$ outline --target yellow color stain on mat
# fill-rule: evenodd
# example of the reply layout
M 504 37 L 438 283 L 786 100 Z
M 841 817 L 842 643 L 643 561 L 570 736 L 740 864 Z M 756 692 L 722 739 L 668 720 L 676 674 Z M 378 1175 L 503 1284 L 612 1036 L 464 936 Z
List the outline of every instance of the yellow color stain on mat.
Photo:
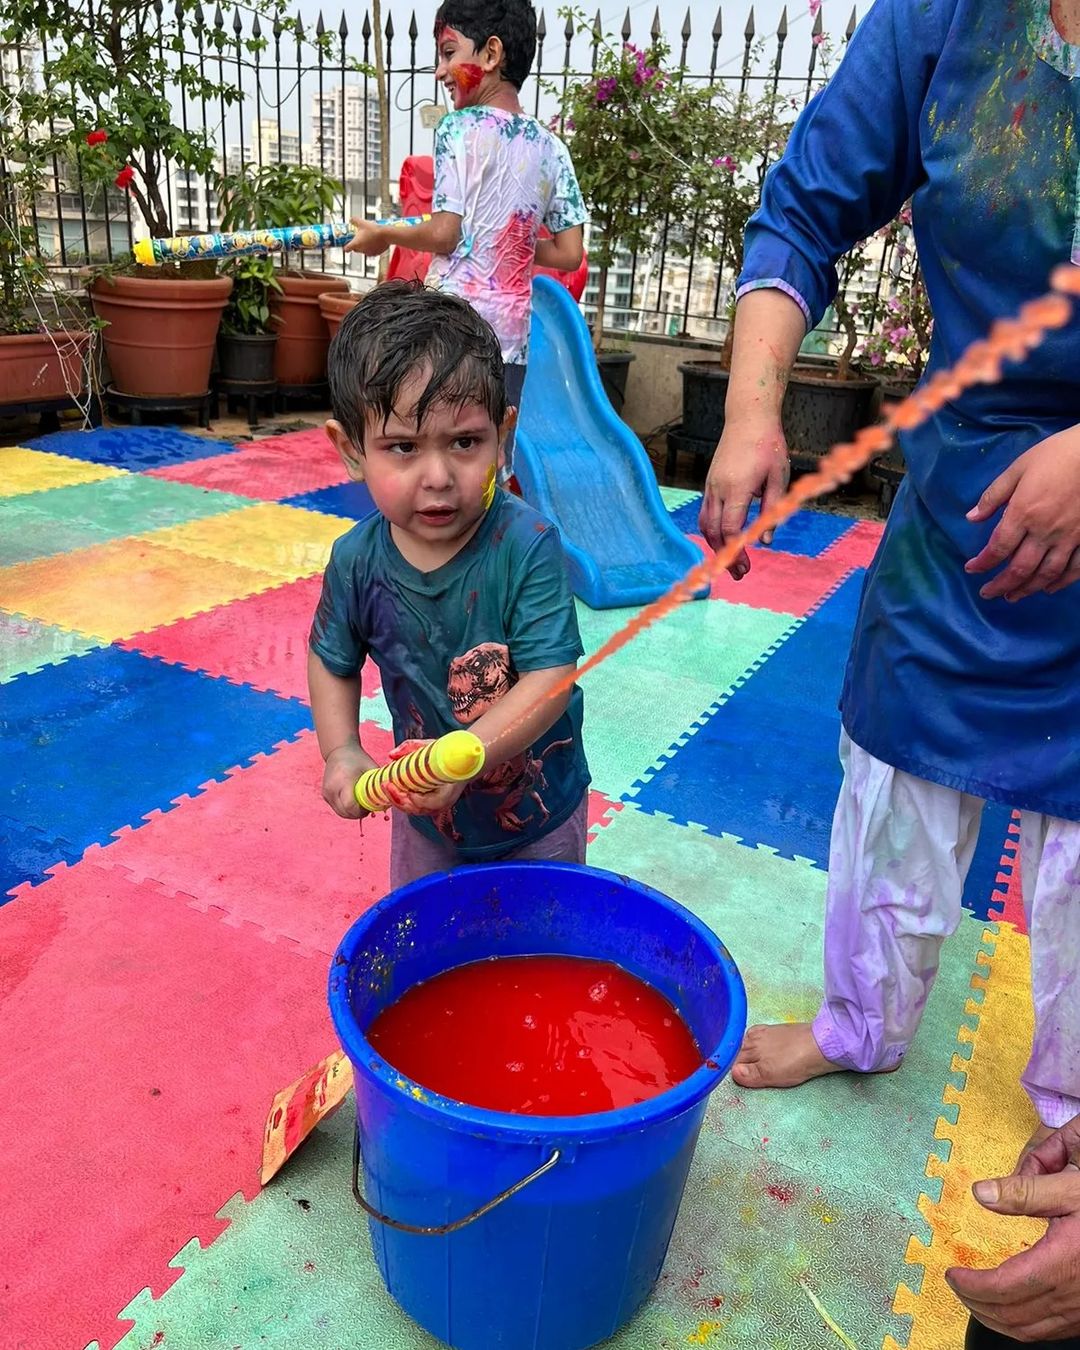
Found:
M 158 627 L 281 584 L 279 576 L 158 546 L 142 538 L 120 540 L 61 555 L 0 569 L 0 608 L 112 642 Z
M 62 455 L 20 447 L 0 447 L 0 497 L 7 497 L 77 484 L 92 482 L 123 475 L 125 471 L 114 467 L 101 465 Z
M 696 1330 L 689 1334 L 686 1339 L 690 1344 L 703 1346 L 711 1343 L 716 1333 L 720 1331 L 723 1323 L 716 1321 L 700 1322 Z
M 985 990 L 982 1004 L 969 1000 L 967 1012 L 978 1019 L 975 1032 L 961 1027 L 958 1040 L 973 1047 L 969 1061 L 957 1055 L 953 1069 L 967 1074 L 963 1091 L 946 1086 L 943 1101 L 960 1106 L 956 1126 L 940 1117 L 934 1135 L 952 1144 L 947 1161 L 931 1155 L 926 1174 L 943 1179 L 941 1199 L 936 1204 L 923 1194 L 918 1204 L 933 1233 L 928 1247 L 913 1237 L 906 1260 L 925 1269 L 919 1295 L 901 1284 L 894 1303 L 895 1311 L 914 1317 L 908 1350 L 953 1350 L 962 1345 L 968 1315 L 944 1282 L 944 1270 L 956 1265 L 990 1269 L 1039 1239 L 1046 1227 L 1041 1221 L 994 1215 L 981 1208 L 970 1193 L 973 1181 L 1009 1174 L 1038 1120 L 1018 1081 L 1029 1056 L 1033 1026 L 1028 938 L 1003 922 L 996 937 L 988 929 L 984 936 L 985 950 L 976 958 L 981 971 L 973 976 L 972 988 Z M 888 1336 L 883 1350 L 895 1350 L 896 1343 Z
M 234 511 L 157 531 L 148 537 L 155 543 L 195 555 L 234 563 L 272 573 L 282 579 L 294 580 L 321 572 L 327 564 L 332 542 L 356 523 L 352 520 L 274 503 L 262 503 Z

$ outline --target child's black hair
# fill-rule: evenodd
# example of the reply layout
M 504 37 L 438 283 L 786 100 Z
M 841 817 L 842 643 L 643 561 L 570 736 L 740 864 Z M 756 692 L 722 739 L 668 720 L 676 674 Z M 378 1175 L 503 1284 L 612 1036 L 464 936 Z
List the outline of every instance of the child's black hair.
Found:
M 365 424 L 368 414 L 376 413 L 385 425 L 394 409 L 402 386 L 418 369 L 430 369 L 429 381 L 414 410 L 418 428 L 431 407 L 442 404 L 458 409 L 468 402 L 482 405 L 498 428 L 507 414 L 504 371 L 499 341 L 491 325 L 460 297 L 426 287 L 418 281 L 392 280 L 373 289 L 345 316 L 329 349 L 328 366 L 332 410 L 355 448 L 363 454 Z
M 435 35 L 437 41 L 444 27 L 453 28 L 471 40 L 478 52 L 492 35 L 500 39 L 505 52 L 501 76 L 519 90 L 532 69 L 537 43 L 537 23 L 535 10 L 529 0 L 443 0 L 436 14 Z

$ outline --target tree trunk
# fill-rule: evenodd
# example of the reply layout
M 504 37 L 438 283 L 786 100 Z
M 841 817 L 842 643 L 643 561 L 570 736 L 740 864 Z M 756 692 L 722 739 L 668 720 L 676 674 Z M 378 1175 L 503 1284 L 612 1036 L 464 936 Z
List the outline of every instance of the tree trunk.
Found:
M 599 269 L 598 282 L 598 297 L 596 314 L 594 322 L 593 344 L 595 352 L 599 353 L 602 349 L 606 303 L 606 294 L 609 268 L 607 264 L 602 264 Z
M 391 215 L 390 187 L 390 169 L 388 157 L 390 112 L 385 62 L 383 21 L 380 0 L 372 0 L 375 75 L 380 127 L 379 198 L 377 214 L 381 219 Z M 380 256 L 378 266 L 378 281 L 385 280 L 389 264 L 389 248 Z

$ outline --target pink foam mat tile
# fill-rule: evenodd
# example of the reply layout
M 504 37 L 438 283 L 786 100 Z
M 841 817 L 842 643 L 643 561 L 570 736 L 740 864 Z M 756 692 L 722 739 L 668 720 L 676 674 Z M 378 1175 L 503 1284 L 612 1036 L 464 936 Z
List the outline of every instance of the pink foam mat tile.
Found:
M 601 792 L 590 788 L 588 796 L 588 828 L 590 835 L 598 829 L 608 824 L 612 818 L 608 813 L 613 811 L 617 812 L 623 810 L 623 803 L 614 801 Z
M 845 555 L 829 550 L 816 557 L 788 553 L 768 548 L 757 548 L 752 551 L 750 572 L 740 581 L 735 581 L 726 570 L 713 578 L 709 598 L 803 618 L 815 608 L 852 569 L 853 565 Z M 691 536 L 700 545 L 708 551 L 702 536 Z
M 260 500 L 275 501 L 347 482 L 347 475 L 340 459 L 321 428 L 251 442 L 234 451 L 201 460 L 176 464 L 148 471 L 149 476 L 237 494 Z
M 131 1325 L 116 1319 L 135 1291 L 148 1286 L 157 1297 L 180 1275 L 168 1262 L 194 1236 L 205 1246 L 226 1226 L 215 1214 L 238 1189 L 250 1198 L 256 1190 L 266 1112 L 281 1083 L 293 1081 L 336 1046 L 325 999 L 326 962 L 305 957 L 289 944 L 267 942 L 249 927 L 231 927 L 123 871 L 81 863 L 58 871 L 48 882 L 0 909 L 0 1171 L 5 1183 L 5 1222 L 0 1228 L 0 1319 L 5 1347 L 81 1347 L 94 1340 L 109 1350 Z
M 861 519 L 856 524 L 820 555 L 820 560 L 842 564 L 847 570 L 870 567 L 884 532 L 884 523 Z
M 307 577 L 123 641 L 120 645 L 147 655 L 266 691 L 307 701 L 307 638 L 321 591 L 322 576 Z M 362 691 L 366 698 L 378 693 L 382 684 L 376 667 L 369 660 L 362 673 Z
M 183 799 L 168 813 L 152 813 L 140 828 L 120 830 L 111 844 L 90 850 L 86 860 L 125 869 L 136 879 L 150 878 L 199 908 L 216 907 L 224 912 L 226 923 L 256 923 L 267 935 L 295 941 L 306 951 L 330 955 L 356 916 L 388 891 L 390 826 L 386 816 L 372 816 L 361 823 L 338 818 L 321 798 L 323 764 L 314 732 L 307 732 L 246 768 L 230 770 L 224 782 L 211 784 L 197 796 Z M 364 746 L 380 763 L 394 745 L 393 734 L 366 723 L 360 728 Z
M 1020 861 L 1020 843 L 1019 812 L 1014 812 L 1004 843 L 997 876 L 994 903 L 998 908 L 991 913 L 991 917 L 1010 924 L 1021 934 L 1027 934 L 1027 923 L 1023 905 L 1022 872 Z

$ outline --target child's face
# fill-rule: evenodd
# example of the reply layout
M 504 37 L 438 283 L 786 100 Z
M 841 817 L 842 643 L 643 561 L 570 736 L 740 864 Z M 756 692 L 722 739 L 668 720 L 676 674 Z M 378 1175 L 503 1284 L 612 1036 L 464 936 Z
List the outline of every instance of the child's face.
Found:
M 514 416 L 512 409 L 502 427 L 496 427 L 484 406 L 468 402 L 459 409 L 443 404 L 430 407 L 420 427 L 416 425 L 414 409 L 429 380 L 429 372 L 423 371 L 402 385 L 394 410 L 384 427 L 378 413 L 369 415 L 366 425 L 363 457 L 359 457 L 338 422 L 328 422 L 327 431 L 353 476 L 365 480 L 377 509 L 391 524 L 393 536 L 408 560 L 425 569 L 439 566 L 455 555 L 477 528 L 485 512 L 494 478 L 502 462 L 502 442 Z
M 477 52 L 473 41 L 448 25 L 439 30 L 436 37 L 437 56 L 436 79 L 442 82 L 450 96 L 455 110 L 477 105 L 484 101 L 485 88 L 493 69 L 497 70 L 497 63 L 492 65 L 488 44 L 481 52 Z

